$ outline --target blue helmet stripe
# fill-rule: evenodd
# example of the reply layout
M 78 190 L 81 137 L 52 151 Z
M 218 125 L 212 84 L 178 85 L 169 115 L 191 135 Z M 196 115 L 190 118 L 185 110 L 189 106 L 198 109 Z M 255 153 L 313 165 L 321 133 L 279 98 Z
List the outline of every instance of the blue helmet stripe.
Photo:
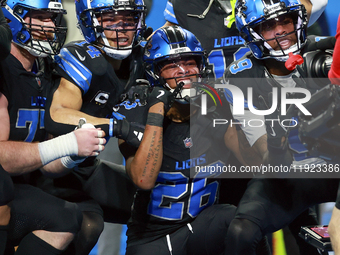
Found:
M 172 3 L 168 1 L 166 5 L 166 7 L 164 11 L 164 16 L 165 20 L 169 21 L 170 22 L 178 25 L 178 21 L 177 20 L 174 12 Z
M 91 71 L 88 69 L 81 63 L 70 53 L 68 49 L 64 48 L 63 48 L 58 56 L 55 57 L 55 60 L 58 64 L 73 80 L 84 92 L 84 94 L 89 90 L 90 84 L 91 83 L 92 75 Z

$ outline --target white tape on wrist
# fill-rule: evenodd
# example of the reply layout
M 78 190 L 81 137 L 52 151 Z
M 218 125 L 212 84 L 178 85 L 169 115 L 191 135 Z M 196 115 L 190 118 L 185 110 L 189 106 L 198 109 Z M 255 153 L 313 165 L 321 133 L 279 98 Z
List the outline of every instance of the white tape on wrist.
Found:
M 52 161 L 53 161 L 64 156 L 68 156 L 77 155 L 78 153 L 78 145 L 77 140 L 75 134 L 72 132 L 65 135 L 63 135 L 58 137 L 38 144 L 40 156 L 43 165 L 45 165 Z
M 61 164 L 62 162 L 63 166 L 70 169 L 73 168 L 84 161 L 87 158 L 85 157 L 84 157 L 78 160 L 74 160 L 69 156 L 65 156 L 67 157 L 62 157 L 61 160 Z

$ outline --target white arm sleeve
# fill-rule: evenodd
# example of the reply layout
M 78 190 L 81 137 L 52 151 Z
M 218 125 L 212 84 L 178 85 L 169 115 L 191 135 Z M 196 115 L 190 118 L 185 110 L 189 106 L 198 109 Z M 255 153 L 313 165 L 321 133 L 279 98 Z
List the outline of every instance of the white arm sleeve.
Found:
M 310 0 L 310 1 L 312 4 L 312 10 L 310 18 L 308 23 L 308 27 L 309 27 L 317 21 L 317 20 L 321 15 L 325 9 L 327 5 L 328 1 L 329 0 Z

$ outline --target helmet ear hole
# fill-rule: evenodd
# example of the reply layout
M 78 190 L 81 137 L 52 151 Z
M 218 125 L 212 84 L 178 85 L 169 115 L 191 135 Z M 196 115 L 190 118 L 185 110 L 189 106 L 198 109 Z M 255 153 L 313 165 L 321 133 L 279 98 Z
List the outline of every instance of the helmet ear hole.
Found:
M 79 19 L 82 23 L 84 25 L 86 25 L 86 20 L 87 22 L 88 18 L 85 13 L 81 13 Z
M 23 43 L 25 43 L 26 39 L 26 35 L 24 33 L 20 32 L 17 34 L 17 40 Z
M 248 37 L 246 33 L 242 32 L 239 33 L 239 34 L 243 39 L 247 41 L 248 39 Z
M 20 17 L 22 15 L 24 11 L 22 7 L 20 6 L 16 6 L 18 7 L 14 8 L 13 12 L 18 14 Z
M 161 86 L 164 86 L 166 84 L 166 80 L 164 78 L 160 76 L 159 78 L 159 82 Z

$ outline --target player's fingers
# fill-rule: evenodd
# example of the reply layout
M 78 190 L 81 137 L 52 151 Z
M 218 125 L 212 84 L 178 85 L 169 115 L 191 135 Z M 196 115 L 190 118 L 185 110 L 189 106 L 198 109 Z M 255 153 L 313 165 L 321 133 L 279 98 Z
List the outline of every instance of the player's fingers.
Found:
M 105 147 L 102 145 L 98 145 L 98 150 L 96 151 L 100 152 L 103 151 Z
M 102 145 L 106 143 L 106 139 L 102 138 L 99 138 L 99 145 Z
M 101 130 L 97 129 L 98 134 L 97 135 L 98 139 L 99 138 L 105 137 L 105 132 Z

